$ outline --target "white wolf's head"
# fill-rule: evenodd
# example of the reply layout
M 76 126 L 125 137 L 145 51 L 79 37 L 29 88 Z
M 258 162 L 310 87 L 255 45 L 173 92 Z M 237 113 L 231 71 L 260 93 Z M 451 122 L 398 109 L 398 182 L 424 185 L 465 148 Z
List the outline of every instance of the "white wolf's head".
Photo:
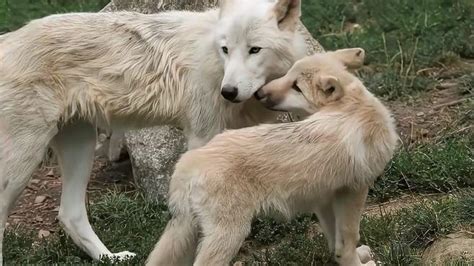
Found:
M 295 60 L 295 56 L 296 30 L 301 12 L 301 0 L 220 0 L 220 18 L 216 38 L 216 43 L 225 66 L 225 72 L 221 87 L 221 94 L 228 100 L 234 102 L 240 102 L 251 98 L 253 94 L 267 82 L 285 74 Z

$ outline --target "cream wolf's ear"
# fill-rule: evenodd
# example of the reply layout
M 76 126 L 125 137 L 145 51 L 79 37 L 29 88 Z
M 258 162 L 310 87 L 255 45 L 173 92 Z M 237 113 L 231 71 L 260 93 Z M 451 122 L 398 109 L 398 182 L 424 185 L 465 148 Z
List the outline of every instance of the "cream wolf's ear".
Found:
M 298 22 L 301 15 L 301 0 L 278 0 L 272 10 L 272 16 L 277 20 L 279 28 L 283 30 L 295 31 Z
M 224 13 L 228 11 L 233 3 L 235 1 L 233 0 L 220 0 L 218 1 L 219 7 L 219 17 L 222 17 Z
M 364 65 L 365 53 L 364 49 L 360 48 L 349 48 L 347 49 L 342 49 L 330 52 L 329 53 L 343 63 L 347 68 L 351 69 L 355 69 L 359 68 Z
M 344 91 L 342 86 L 338 79 L 336 77 L 328 75 L 325 75 L 320 77 L 319 81 L 318 92 L 318 97 L 323 104 L 326 104 L 335 101 L 339 100 L 344 94 Z

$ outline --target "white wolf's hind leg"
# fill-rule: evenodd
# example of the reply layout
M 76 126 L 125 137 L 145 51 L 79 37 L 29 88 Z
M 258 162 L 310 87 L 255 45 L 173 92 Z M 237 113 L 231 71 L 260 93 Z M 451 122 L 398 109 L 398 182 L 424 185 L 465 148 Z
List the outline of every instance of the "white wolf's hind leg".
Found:
M 108 157 L 109 161 L 114 162 L 118 161 L 120 158 L 121 152 L 124 144 L 125 134 L 123 131 L 117 130 L 113 131 L 111 135 L 109 140 L 108 151 Z
M 13 208 L 15 202 L 28 183 L 33 172 L 41 162 L 46 152 L 49 143 L 57 131 L 55 127 L 48 128 L 48 126 L 39 124 L 31 125 L 20 125 L 16 124 L 16 128 L 8 127 L 0 121 L 0 216 L 0 266 L 3 262 L 3 240 L 7 218 L 10 210 Z
M 62 187 L 61 202 L 58 217 L 64 229 L 77 245 L 94 259 L 98 260 L 103 256 L 107 256 L 111 258 L 120 260 L 135 256 L 135 254 L 127 251 L 113 254 L 105 246 L 94 232 L 89 222 L 85 204 L 87 186 L 93 163 L 96 140 L 96 132 L 93 126 L 88 123 L 77 121 L 62 128 L 59 133 L 54 139 L 52 145 L 55 152 L 58 157 L 58 161 L 61 169 L 63 186 Z

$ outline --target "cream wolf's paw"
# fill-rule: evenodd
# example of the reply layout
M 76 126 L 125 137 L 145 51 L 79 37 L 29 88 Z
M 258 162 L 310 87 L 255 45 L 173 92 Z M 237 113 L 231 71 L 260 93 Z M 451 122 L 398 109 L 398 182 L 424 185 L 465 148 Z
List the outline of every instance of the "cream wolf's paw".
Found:
M 371 260 L 366 263 L 362 265 L 369 266 L 376 266 L 376 263 L 373 261 Z
M 361 245 L 361 246 L 357 248 L 357 253 L 362 264 L 363 263 L 367 263 L 367 265 L 369 265 L 368 263 L 371 261 L 372 257 L 371 250 L 369 246 L 365 245 Z M 375 265 L 374 263 L 373 265 Z
M 104 258 L 105 257 L 112 261 L 124 261 L 132 258 L 136 256 L 136 254 L 128 251 L 125 251 L 121 252 L 108 254 L 104 254 L 102 257 Z

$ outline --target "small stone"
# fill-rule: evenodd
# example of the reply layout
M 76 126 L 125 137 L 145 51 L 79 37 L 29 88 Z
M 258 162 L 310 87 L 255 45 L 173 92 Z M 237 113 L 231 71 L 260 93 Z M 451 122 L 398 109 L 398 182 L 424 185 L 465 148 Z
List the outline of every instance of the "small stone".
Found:
M 428 136 L 429 132 L 430 131 L 424 128 L 423 127 L 420 131 L 420 135 L 424 137 Z
M 444 82 L 435 87 L 438 89 L 448 89 L 459 86 L 459 84 L 455 82 Z
M 418 112 L 416 115 L 419 117 L 424 115 L 424 112 Z
M 47 197 L 43 195 L 39 195 L 41 196 L 37 196 L 34 201 L 35 204 L 43 203 L 46 199 Z
M 33 184 L 39 184 L 41 180 L 37 179 L 32 179 L 30 182 Z
M 36 216 L 35 219 L 35 221 L 40 222 L 44 221 L 42 220 L 44 219 L 39 216 Z
M 54 170 L 52 169 L 45 175 L 48 177 L 54 177 Z
M 38 236 L 40 238 L 45 238 L 49 236 L 50 236 L 51 232 L 50 234 L 50 231 L 42 229 L 40 231 L 39 229 Z

